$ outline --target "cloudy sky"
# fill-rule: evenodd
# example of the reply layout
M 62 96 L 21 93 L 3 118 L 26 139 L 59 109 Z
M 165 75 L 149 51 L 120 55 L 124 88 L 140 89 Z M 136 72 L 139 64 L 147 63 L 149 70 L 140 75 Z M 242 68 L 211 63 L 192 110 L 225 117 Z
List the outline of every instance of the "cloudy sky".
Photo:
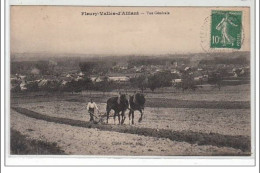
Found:
M 11 28 L 10 45 L 12 53 L 60 53 L 64 54 L 68 53 L 73 54 L 107 54 L 111 55 L 130 54 L 159 54 L 186 53 L 203 52 L 202 48 L 205 44 L 205 33 L 209 36 L 210 26 L 210 18 L 211 10 L 216 8 L 210 8 L 168 7 L 144 7 L 98 7 L 85 7 L 45 6 L 11 6 Z M 243 11 L 243 23 L 244 39 L 241 51 L 247 51 L 250 49 L 249 40 L 249 8 L 217 8 L 219 10 L 226 10 Z M 118 12 L 127 11 L 144 13 L 136 16 L 87 16 L 81 15 L 81 11 L 90 13 L 97 12 L 108 12 Z M 169 12 L 169 15 L 147 15 L 147 11 L 152 12 Z M 204 39 L 204 43 L 202 44 L 202 39 Z

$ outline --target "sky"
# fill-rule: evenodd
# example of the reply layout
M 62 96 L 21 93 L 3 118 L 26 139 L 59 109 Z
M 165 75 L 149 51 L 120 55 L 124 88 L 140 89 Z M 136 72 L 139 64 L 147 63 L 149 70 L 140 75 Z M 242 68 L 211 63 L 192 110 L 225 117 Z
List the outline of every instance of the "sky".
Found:
M 241 51 L 250 51 L 250 31 L 249 8 L 228 8 L 190 7 L 107 7 L 45 6 L 11 6 L 10 23 L 10 43 L 11 53 L 42 53 L 65 54 L 88 54 L 117 55 L 138 54 L 149 55 L 183 53 L 199 53 L 209 49 L 209 45 L 205 44 L 210 37 L 210 18 L 211 10 L 222 10 L 243 11 L 243 17 L 242 21 L 244 36 Z M 81 12 L 93 13 L 96 12 L 108 12 L 120 12 L 127 11 L 134 12 L 138 11 L 140 15 L 100 16 L 95 16 L 81 15 Z M 158 12 L 169 12 L 169 15 L 147 15 L 148 11 L 153 13 Z

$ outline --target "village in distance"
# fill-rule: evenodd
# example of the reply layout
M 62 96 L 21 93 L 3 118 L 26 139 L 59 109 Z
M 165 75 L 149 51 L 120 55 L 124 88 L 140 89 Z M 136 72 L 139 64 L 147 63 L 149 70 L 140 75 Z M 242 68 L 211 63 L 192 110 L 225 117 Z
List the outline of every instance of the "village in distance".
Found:
M 107 91 L 118 90 L 125 90 L 135 88 L 143 91 L 147 89 L 153 91 L 159 88 L 166 87 L 173 87 L 185 90 L 189 89 L 194 90 L 205 85 L 211 85 L 220 88 L 226 85 L 233 85 L 246 84 L 250 83 L 250 52 L 236 52 L 234 53 L 204 53 L 190 54 L 139 56 L 135 55 L 121 56 L 70 55 L 14 54 L 11 55 L 11 92 L 28 92 L 32 91 L 65 92 L 79 92 L 85 90 Z

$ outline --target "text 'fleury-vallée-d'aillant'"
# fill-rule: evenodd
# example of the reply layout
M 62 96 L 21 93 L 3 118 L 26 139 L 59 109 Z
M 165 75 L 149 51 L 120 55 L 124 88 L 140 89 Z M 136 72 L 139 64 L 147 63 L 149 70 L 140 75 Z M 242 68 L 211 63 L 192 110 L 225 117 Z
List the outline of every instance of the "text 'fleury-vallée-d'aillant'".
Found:
M 113 15 L 137 15 L 141 14 L 137 11 L 129 11 L 111 12 L 107 11 L 109 12 L 81 12 L 81 15 L 88 16 L 98 16 Z

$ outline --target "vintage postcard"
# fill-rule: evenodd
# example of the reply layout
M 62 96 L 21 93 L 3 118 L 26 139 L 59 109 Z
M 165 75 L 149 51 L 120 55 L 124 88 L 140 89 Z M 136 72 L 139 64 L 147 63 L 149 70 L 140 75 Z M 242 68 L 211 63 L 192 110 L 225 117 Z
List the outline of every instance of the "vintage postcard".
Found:
M 10 142 L 9 155 L 14 156 L 69 155 L 74 156 L 215 156 L 251 157 L 253 153 L 252 146 L 252 120 L 251 93 L 252 71 L 251 40 L 250 7 L 107 7 L 73 6 L 15 6 L 10 6 Z

